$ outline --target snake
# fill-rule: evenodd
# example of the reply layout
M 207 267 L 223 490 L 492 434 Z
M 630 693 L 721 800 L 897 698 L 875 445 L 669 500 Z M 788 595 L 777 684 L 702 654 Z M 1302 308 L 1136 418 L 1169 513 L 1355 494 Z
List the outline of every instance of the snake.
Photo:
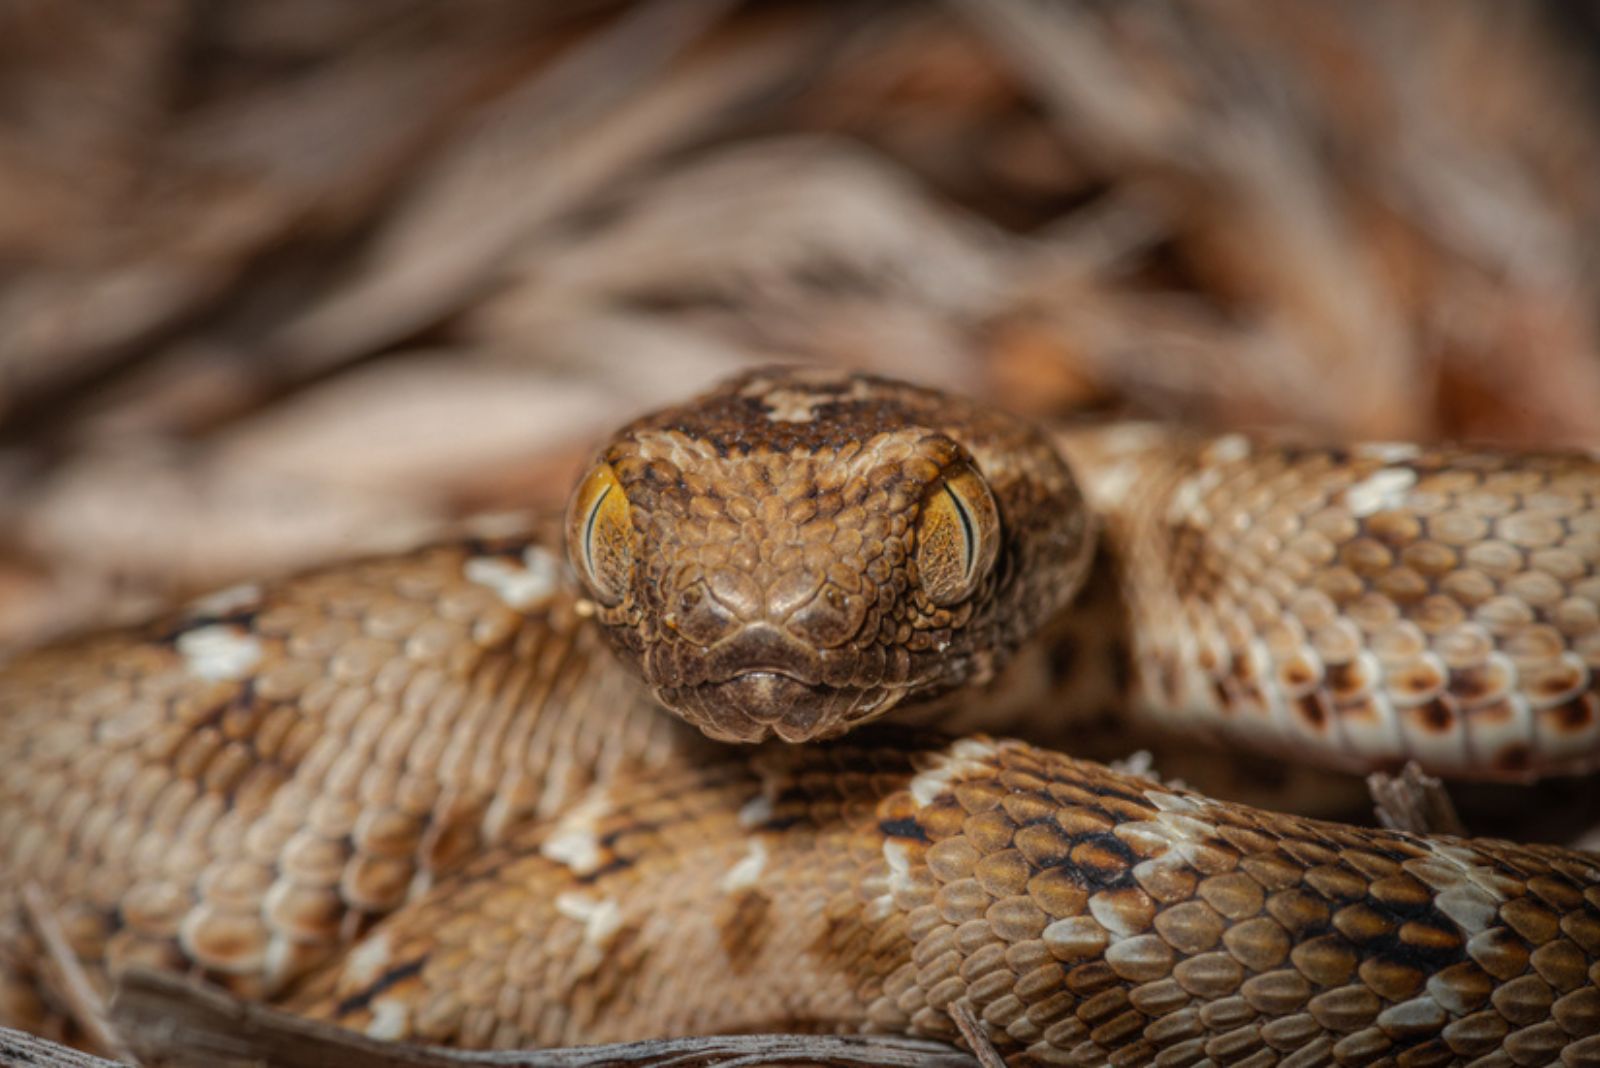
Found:
M 1125 423 L 1042 428 L 964 397 L 864 374 L 808 366 L 756 369 L 621 428 L 597 454 L 563 514 L 481 524 L 429 546 L 213 593 L 146 624 L 88 634 L 18 655 L 0 667 L 0 1023 L 63 1034 L 70 1008 L 32 901 L 44 900 L 73 959 L 100 988 L 131 965 L 173 969 L 378 1038 L 472 1047 L 519 1047 L 756 1030 L 893 1033 L 972 1043 L 964 1018 L 1007 1064 L 1600 1064 L 1600 856 L 1570 848 L 1356 827 L 1219 800 L 1169 781 L 1068 756 L 1080 719 L 1060 677 L 1103 667 L 1078 656 L 1040 681 L 1038 647 L 1111 580 L 1121 618 L 1086 626 L 1127 632 L 1127 665 L 1111 674 L 1133 720 L 1298 762 L 1363 771 L 1412 760 L 1445 776 L 1515 781 L 1592 771 L 1600 761 L 1600 467 L 1593 455 L 1388 444 L 1324 447 Z

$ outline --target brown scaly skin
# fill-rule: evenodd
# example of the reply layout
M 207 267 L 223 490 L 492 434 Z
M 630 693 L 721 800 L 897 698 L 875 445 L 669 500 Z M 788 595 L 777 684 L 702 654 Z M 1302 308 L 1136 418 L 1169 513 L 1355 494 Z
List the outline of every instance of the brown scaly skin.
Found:
M 653 783 L 618 784 L 522 847 L 493 853 L 385 925 L 291 1007 L 376 1035 L 469 1046 L 530 1046 L 759 1029 L 885 1031 L 956 1040 L 948 1009 L 965 1005 L 1011 1064 L 1600 1064 L 1600 857 L 1559 849 L 1358 829 L 1230 805 L 1021 744 L 974 737 L 939 747 L 891 737 L 799 748 L 777 747 Z
M 61 1005 L 35 973 L 39 952 L 16 902 L 24 879 L 39 884 L 92 968 L 142 961 L 195 970 L 247 994 L 273 997 L 398 908 L 394 930 L 410 930 L 433 906 L 428 884 L 510 838 L 520 844 L 588 783 L 705 762 L 705 743 L 659 709 L 609 656 L 591 615 L 701 585 L 759 641 L 742 679 L 716 676 L 717 642 L 666 640 L 672 604 L 656 602 L 648 619 L 609 614 L 612 642 L 667 667 L 651 681 L 733 686 L 679 708 L 734 735 L 826 733 L 865 708 L 935 709 L 925 698 L 950 685 L 979 683 L 1073 589 L 1087 555 L 1089 524 L 1060 463 L 1039 450 L 1040 437 L 995 415 L 879 380 L 770 372 L 736 380 L 706 403 L 723 425 L 680 409 L 636 424 L 606 455 L 619 494 L 588 510 L 606 479 L 580 490 L 568 531 L 586 532 L 575 560 L 595 600 L 581 598 L 556 558 L 552 531 L 499 541 L 473 541 L 352 565 L 202 603 L 164 623 L 42 650 L 0 668 L 0 1021 L 31 1024 Z M 1491 632 L 1482 663 L 1412 650 L 1414 662 L 1446 670 L 1449 694 L 1474 708 L 1514 690 L 1537 728 L 1520 773 L 1594 762 L 1597 743 L 1574 709 L 1593 711 L 1590 673 L 1561 716 L 1533 715 L 1542 650 L 1559 666 L 1595 667 L 1596 463 L 1455 452 L 1423 474 L 1415 457 L 1250 449 L 1115 432 L 1070 443 L 1134 608 L 1135 643 L 1204 653 L 1179 665 L 1180 698 L 1205 691 L 1195 680 L 1223 665 L 1210 692 L 1248 712 L 1295 627 L 1272 619 L 1229 661 L 1211 637 L 1265 603 L 1240 593 L 1278 590 L 1273 574 L 1329 553 L 1374 588 L 1403 591 L 1368 543 L 1407 532 L 1406 514 L 1500 508 L 1457 570 L 1487 576 L 1496 595 L 1471 600 L 1477 580 L 1440 577 L 1437 591 Z M 1405 633 L 1332 566 L 1323 595 L 1345 614 L 1326 623 L 1356 651 L 1310 634 L 1334 712 L 1405 660 Z M 862 447 L 894 429 L 863 420 L 918 412 L 922 432 L 875 446 L 904 465 L 857 471 L 869 492 L 826 527 L 832 474 L 760 453 L 759 440 L 799 448 L 823 431 L 806 421 L 854 403 Z M 682 1023 L 613 1009 L 598 1037 L 710 1026 L 727 1011 L 775 1025 L 861 1027 L 860 990 L 783 1011 L 709 1003 L 672 963 L 670 931 L 635 948 L 677 981 Z M 655 855 L 663 883 L 693 894 L 701 849 L 745 848 L 714 800 Z M 583 821 L 604 818 L 593 804 L 525 850 L 484 864 L 584 866 L 625 839 L 587 836 Z M 844 858 L 882 852 L 870 822 L 840 824 L 819 857 L 795 823 L 797 864 L 823 874 Z M 502 885 L 495 905 L 535 923 L 552 908 L 604 934 L 614 917 L 601 899 L 549 903 Z M 863 790 L 846 815 L 865 819 L 897 772 L 854 778 L 819 765 L 806 790 Z M 1292 752 L 1302 760 L 1391 760 L 1395 751 L 1343 746 L 1347 734 L 1301 733 Z M 614 814 L 642 842 L 662 838 L 679 801 L 670 796 Z M 724 491 L 671 458 L 695 451 L 680 440 L 727 441 Z M 1003 724 L 1040 740 L 1062 739 L 1063 709 L 1022 703 Z M 1585 953 L 1595 902 L 1565 897 L 1544 903 Z M 504 1012 L 585 1018 L 556 995 L 505 993 Z M 833 573 L 819 586 L 807 553 L 842 544 L 867 579 Z M 984 728 L 994 684 L 947 710 L 962 730 Z M 997 536 L 963 559 L 956 517 Z M 356 985 L 385 950 L 361 947 L 347 961 Z M 1056 989 L 1078 1019 L 1101 990 Z M 1388 545 L 1403 571 L 1440 555 Z M 1281 746 L 1241 714 L 1235 737 Z M 693 909 L 661 899 L 659 923 L 683 922 Z M 763 824 L 775 856 L 791 849 L 780 822 Z M 699 775 L 750 777 L 735 758 Z M 1059 867 L 1092 879 L 1093 852 Z M 703 639 L 704 633 L 679 604 L 675 626 Z M 772 913 L 773 924 L 812 922 L 805 911 Z M 902 768 L 906 757 L 888 743 L 875 759 Z M 674 569 L 674 538 L 697 550 Z M 1402 613 L 1440 601 L 1392 598 Z M 433 957 L 435 969 L 467 965 L 461 955 Z M 1290 539 L 1292 522 L 1328 541 Z M 1176 605 L 1150 592 L 1177 582 Z M 1085 782 L 1108 772 L 1071 763 Z M 1444 759 L 1444 770 L 1496 771 Z M 471 879 L 437 894 L 471 894 Z M 1432 642 L 1431 615 L 1413 623 Z M 887 941 L 873 953 L 911 952 Z
M 1600 463 L 1586 455 L 1384 445 L 1320 448 L 1264 447 L 1237 436 L 1208 440 L 1150 426 L 1125 426 L 1062 435 L 1060 443 L 1084 478 L 1086 495 L 1104 522 L 1129 620 L 1133 701 L 1160 726 L 1206 732 L 1284 756 L 1360 772 L 1416 760 L 1437 775 L 1518 781 L 1600 767 Z
M 0 1022 L 41 1029 L 61 1004 L 35 987 L 36 942 L 18 904 L 25 879 L 44 890 L 83 960 L 113 968 L 135 962 L 196 971 L 245 995 L 270 996 L 464 859 L 477 855 L 516 825 L 555 813 L 590 784 L 630 765 L 659 769 L 708 744 L 663 714 L 610 661 L 554 555 L 525 537 L 465 542 L 326 570 L 267 587 L 234 589 L 146 627 L 91 637 L 23 656 L 0 674 Z

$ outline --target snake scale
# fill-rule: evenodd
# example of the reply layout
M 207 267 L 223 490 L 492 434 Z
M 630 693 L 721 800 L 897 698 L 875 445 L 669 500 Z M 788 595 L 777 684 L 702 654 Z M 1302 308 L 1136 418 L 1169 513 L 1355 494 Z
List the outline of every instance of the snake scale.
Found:
M 1558 848 L 1361 829 L 1253 809 L 1035 747 L 1071 748 L 1073 712 L 1047 693 L 1014 697 L 1029 651 L 1071 603 L 1099 547 L 1125 598 L 1132 669 L 1121 682 L 1140 718 L 1315 763 L 1360 770 L 1413 758 L 1439 773 L 1506 780 L 1590 770 L 1600 761 L 1600 463 L 1583 456 L 1381 446 L 1301 448 L 1126 425 L 1046 433 L 965 400 L 865 375 L 766 368 L 624 427 L 600 454 L 563 517 L 213 595 L 150 625 L 84 637 L 16 657 L 0 673 L 0 1021 L 46 1030 L 61 1023 L 60 981 L 21 902 L 26 883 L 45 892 L 73 950 L 100 982 L 130 963 L 176 968 L 374 1035 L 471 1046 L 522 1046 L 759 1029 L 901 1032 L 957 1040 L 952 1010 L 967 1009 L 1010 1064 L 1600 1064 L 1600 856 Z M 929 724 L 1020 733 L 1034 743 L 929 734 Z

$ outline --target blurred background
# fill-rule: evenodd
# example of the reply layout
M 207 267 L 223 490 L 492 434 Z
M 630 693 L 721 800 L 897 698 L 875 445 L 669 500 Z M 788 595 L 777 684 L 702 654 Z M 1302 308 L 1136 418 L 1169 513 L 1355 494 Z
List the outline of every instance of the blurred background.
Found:
M 1600 138 L 1596 6 L 1466 0 L 834 3 L 661 0 L 544 4 L 510 0 L 5 0 L 0 3 L 0 647 L 139 615 L 186 592 L 411 541 L 452 516 L 560 502 L 582 454 L 609 425 L 750 363 L 794 358 L 870 368 L 988 396 L 1031 416 L 1126 414 L 1221 426 L 1281 426 L 1324 438 L 1436 438 L 1600 447 Z

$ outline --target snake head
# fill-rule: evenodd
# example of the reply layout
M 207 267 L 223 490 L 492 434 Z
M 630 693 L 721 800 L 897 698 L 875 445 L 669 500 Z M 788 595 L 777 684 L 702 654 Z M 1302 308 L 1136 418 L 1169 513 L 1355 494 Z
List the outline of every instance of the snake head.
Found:
M 716 740 L 755 742 L 772 735 L 794 742 L 834 736 L 899 706 L 990 678 L 1010 652 L 1074 594 L 1086 567 L 1093 532 L 1072 474 L 1041 434 L 1015 417 L 928 389 L 863 375 L 820 369 L 776 368 L 747 373 L 685 404 L 643 417 L 618 432 L 575 492 L 567 517 L 568 551 L 610 642 L 668 708 Z

